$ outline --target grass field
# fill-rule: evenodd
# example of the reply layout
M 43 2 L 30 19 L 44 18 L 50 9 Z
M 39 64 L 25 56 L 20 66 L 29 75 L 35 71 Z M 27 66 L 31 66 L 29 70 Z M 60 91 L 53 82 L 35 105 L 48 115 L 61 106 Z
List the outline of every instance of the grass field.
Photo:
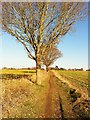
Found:
M 5 118 L 44 118 L 48 117 L 53 118 L 57 118 L 61 116 L 62 120 L 64 118 L 71 118 L 80 117 L 80 119 L 83 117 L 89 117 L 89 113 L 88 111 L 90 103 L 89 100 L 90 100 L 88 96 L 88 72 L 86 71 L 68 71 L 54 70 L 47 72 L 43 70 L 41 72 L 42 85 L 40 86 L 37 85 L 31 82 L 30 80 L 35 81 L 36 77 L 35 70 L 4 70 L 0 71 L 2 82 L 2 117 Z
M 59 87 L 59 91 L 62 101 L 63 106 L 64 106 L 63 108 L 67 115 L 67 112 L 68 108 L 70 108 L 71 105 L 72 110 L 82 118 L 83 117 L 90 117 L 89 114 L 90 116 L 89 112 L 90 106 L 89 108 L 90 104 L 90 100 L 89 93 L 90 88 L 88 87 L 90 87 L 89 84 L 89 75 L 88 77 L 89 72 L 85 71 L 66 71 L 57 70 L 53 71 L 57 78 L 58 78 L 57 83 Z M 67 104 L 68 101 L 69 105 L 69 107 Z M 68 114 L 70 114 L 70 110 L 69 112 Z
M 87 91 L 90 86 L 89 85 L 89 77 L 88 76 L 89 72 L 85 71 L 55 71 L 55 73 L 56 73 L 58 77 L 60 77 L 71 87 L 73 87 L 83 93 L 85 92 L 85 95 L 87 93 L 88 95 L 88 91 Z
M 59 71 L 60 75 L 73 79 L 80 81 L 84 83 L 88 84 L 88 76 L 89 72 L 85 71 Z

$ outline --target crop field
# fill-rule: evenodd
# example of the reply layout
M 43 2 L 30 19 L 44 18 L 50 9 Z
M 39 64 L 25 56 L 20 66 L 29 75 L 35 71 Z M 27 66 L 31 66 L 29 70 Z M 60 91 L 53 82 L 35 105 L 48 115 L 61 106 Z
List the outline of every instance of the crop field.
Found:
M 89 85 L 89 79 L 88 74 L 90 74 L 86 71 L 57 71 L 56 73 L 59 78 L 61 77 L 61 80 L 62 78 L 64 82 L 65 82 L 70 86 L 78 90 L 81 90 L 79 91 L 83 93 L 86 92 L 85 94 L 89 92 L 87 91 L 90 86 Z
M 82 118 L 83 117 L 89 117 L 90 111 L 89 113 L 90 99 L 89 92 L 90 88 L 89 83 L 89 75 L 90 73 L 86 71 L 67 71 L 55 70 L 54 73 L 57 78 L 58 78 L 57 83 L 59 87 L 59 90 L 62 100 L 63 105 L 64 107 L 62 108 L 67 109 L 63 111 L 67 111 L 67 110 L 71 105 L 72 110 Z M 65 96 L 66 102 L 67 100 L 70 105 L 66 108 L 64 99 L 63 98 L 65 94 Z M 63 92 L 63 95 L 61 95 L 62 94 Z M 70 114 L 70 111 L 69 112 Z
M 87 71 L 69 71 L 53 70 L 46 72 L 45 70 L 41 70 L 41 78 L 42 84 L 40 85 L 33 84 L 36 79 L 36 75 L 35 70 L 2 70 L 0 72 L 2 83 L 2 118 L 59 118 L 62 120 L 65 118 L 67 120 L 69 120 L 71 118 L 78 118 L 81 120 L 83 118 L 87 119 L 86 118 L 90 117 L 89 111 L 90 107 L 90 100 L 88 94 L 88 90 L 90 86 L 89 86 L 88 82 L 89 80 Z
M 22 69 L 18 70 L 14 70 L 6 69 L 2 69 L 4 70 L 0 70 L 0 74 L 31 74 L 37 72 L 34 70 L 20 70 Z

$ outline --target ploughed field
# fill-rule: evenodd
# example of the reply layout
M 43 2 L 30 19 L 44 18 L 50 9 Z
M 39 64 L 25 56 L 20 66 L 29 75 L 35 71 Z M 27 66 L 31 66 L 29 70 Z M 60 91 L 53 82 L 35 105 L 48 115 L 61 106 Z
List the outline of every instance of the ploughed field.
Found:
M 41 70 L 40 72 L 42 83 L 43 84 L 39 85 L 34 84 L 34 83 L 36 79 L 36 75 L 35 70 L 2 70 L 2 72 L 0 71 L 1 76 L 0 78 L 2 82 L 1 81 L 2 89 L 2 117 L 5 118 L 59 118 L 62 120 L 65 118 L 67 120 L 69 120 L 71 118 L 77 118 L 81 120 L 83 118 L 87 119 L 86 118 L 90 117 L 89 111 L 90 107 L 90 101 L 88 92 L 89 90 L 89 78 L 88 76 L 89 72 L 85 71 L 68 71 L 54 70 L 46 72 L 45 70 Z

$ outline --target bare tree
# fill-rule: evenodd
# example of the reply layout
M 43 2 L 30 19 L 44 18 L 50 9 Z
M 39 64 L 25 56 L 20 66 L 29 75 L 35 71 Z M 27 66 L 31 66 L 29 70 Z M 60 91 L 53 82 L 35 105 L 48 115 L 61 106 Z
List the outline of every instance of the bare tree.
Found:
M 37 72 L 39 68 L 40 69 L 41 60 L 40 57 L 41 47 L 44 41 L 45 38 L 48 46 L 49 45 L 52 43 L 55 44 L 59 37 L 64 36 L 71 28 L 74 23 L 78 20 L 80 20 L 86 16 L 87 8 L 86 3 L 82 2 L 83 3 L 73 2 L 62 3 L 56 2 L 57 3 L 39 2 L 32 2 L 34 3 L 26 2 L 2 2 L 2 29 L 16 38 L 25 48 L 30 58 L 36 61 L 36 66 Z M 36 83 L 41 84 L 41 82 L 38 78 Z
M 48 67 L 54 63 L 58 58 L 62 56 L 62 53 L 56 48 L 57 47 L 52 45 L 50 46 L 45 49 L 44 50 L 42 56 L 42 61 L 45 66 L 46 64 L 46 69 L 48 72 Z

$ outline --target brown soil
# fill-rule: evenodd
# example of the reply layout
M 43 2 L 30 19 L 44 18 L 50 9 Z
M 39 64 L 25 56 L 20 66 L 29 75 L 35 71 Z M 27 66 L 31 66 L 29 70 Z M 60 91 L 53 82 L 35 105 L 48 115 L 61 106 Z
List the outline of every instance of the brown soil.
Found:
M 60 90 L 60 86 L 57 85 L 56 82 L 57 84 L 56 80 L 59 79 L 54 75 L 52 71 L 49 71 L 48 73 L 49 77 L 48 82 L 49 86 L 48 93 L 46 99 L 46 103 L 45 114 L 45 118 L 59 118 L 63 120 L 64 119 L 70 120 L 68 119 L 73 118 L 78 118 L 80 117 L 76 114 L 75 113 L 72 109 L 73 107 L 70 103 L 70 102 L 66 93 L 62 88 L 62 86 Z
M 58 118 L 59 117 L 60 118 L 61 117 L 60 113 L 59 100 L 58 93 L 55 81 L 54 82 L 55 78 L 55 75 L 54 77 L 52 72 L 48 72 L 49 77 L 48 82 L 49 86 L 48 93 L 46 99 L 46 103 L 45 114 L 45 118 Z

